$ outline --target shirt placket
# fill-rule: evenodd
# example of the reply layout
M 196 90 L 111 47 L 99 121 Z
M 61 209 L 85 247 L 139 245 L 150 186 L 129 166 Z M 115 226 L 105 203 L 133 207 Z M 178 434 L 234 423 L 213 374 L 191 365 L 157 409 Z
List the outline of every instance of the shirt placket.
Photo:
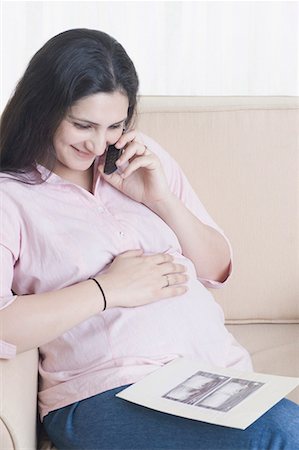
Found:
M 120 252 L 128 250 L 128 234 L 125 228 L 122 224 L 120 220 L 115 217 L 105 206 L 101 200 L 100 195 L 94 195 L 86 191 L 83 194 L 85 198 L 88 202 L 90 207 L 95 211 L 96 215 L 101 218 L 100 223 L 110 228 L 114 238 L 113 240 L 116 244 Z

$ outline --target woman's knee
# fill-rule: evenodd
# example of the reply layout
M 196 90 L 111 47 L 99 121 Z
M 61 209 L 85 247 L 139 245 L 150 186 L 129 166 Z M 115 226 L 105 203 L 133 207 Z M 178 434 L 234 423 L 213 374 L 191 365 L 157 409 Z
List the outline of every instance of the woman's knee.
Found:
M 283 399 L 262 416 L 254 425 L 259 428 L 260 438 L 260 450 L 299 450 L 299 405 L 296 404 L 286 399 Z

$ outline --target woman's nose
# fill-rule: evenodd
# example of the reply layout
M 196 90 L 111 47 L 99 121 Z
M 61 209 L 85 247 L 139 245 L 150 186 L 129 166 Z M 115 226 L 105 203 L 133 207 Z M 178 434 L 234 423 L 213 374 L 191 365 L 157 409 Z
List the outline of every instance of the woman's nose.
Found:
M 100 136 L 98 135 L 99 136 L 94 136 L 93 138 L 86 141 L 85 142 L 85 146 L 87 150 L 93 153 L 98 156 L 102 155 L 105 151 L 107 146 L 107 142 L 105 134 Z

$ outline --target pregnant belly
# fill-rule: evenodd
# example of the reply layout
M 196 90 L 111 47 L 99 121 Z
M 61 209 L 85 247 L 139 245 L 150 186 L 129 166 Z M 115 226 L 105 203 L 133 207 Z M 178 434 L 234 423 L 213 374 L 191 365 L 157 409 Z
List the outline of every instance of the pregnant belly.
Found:
M 91 318 L 75 327 L 54 341 L 44 346 L 40 350 L 43 370 L 54 373 L 67 371 L 69 376 L 78 376 L 80 373 L 94 369 L 122 365 L 133 361 L 138 365 L 165 362 L 177 356 L 184 356 L 195 357 L 209 364 L 223 367 L 237 365 L 239 360 L 247 357 L 247 353 L 234 339 L 225 328 L 222 309 L 215 301 L 209 291 L 193 276 L 189 282 L 189 289 L 184 295 L 155 302 L 144 306 L 133 308 L 116 308 L 110 309 Z
M 219 364 L 224 361 L 225 354 L 224 350 L 229 335 L 224 325 L 224 320 L 222 311 L 209 292 L 198 280 L 192 280 L 189 284 L 189 290 L 183 296 L 171 298 L 136 308 L 118 308 L 109 310 L 104 315 L 104 321 L 110 348 L 114 358 L 133 357 L 155 357 L 169 354 L 190 355 L 199 356 L 207 353 L 214 362 L 217 353 Z

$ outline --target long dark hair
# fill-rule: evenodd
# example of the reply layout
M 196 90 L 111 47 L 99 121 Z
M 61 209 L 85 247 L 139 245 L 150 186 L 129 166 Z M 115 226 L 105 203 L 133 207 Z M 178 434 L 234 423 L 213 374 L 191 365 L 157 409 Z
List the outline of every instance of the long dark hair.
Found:
M 17 85 L 13 95 L 7 104 L 2 116 L 0 126 L 0 171 L 13 173 L 21 175 L 29 171 L 41 160 L 51 171 L 55 163 L 55 154 L 53 146 L 53 138 L 54 134 L 69 108 L 77 101 L 82 98 L 100 92 L 111 93 L 115 91 L 120 91 L 128 97 L 129 103 L 128 116 L 126 126 L 130 126 L 136 110 L 138 83 L 138 78 L 134 65 L 124 49 L 116 40 L 107 34 L 98 30 L 82 29 L 71 29 L 53 37 L 33 56 L 23 76 Z

